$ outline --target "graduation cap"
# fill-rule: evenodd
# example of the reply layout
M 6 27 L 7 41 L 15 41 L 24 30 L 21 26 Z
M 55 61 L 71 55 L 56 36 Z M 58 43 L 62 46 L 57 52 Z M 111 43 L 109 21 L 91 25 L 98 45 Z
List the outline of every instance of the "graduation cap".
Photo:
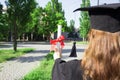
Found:
M 71 52 L 69 57 L 77 57 L 76 50 L 76 42 L 73 42 L 73 44 Z
M 120 31 L 120 3 L 116 3 L 112 4 L 107 4 L 95 6 L 93 6 L 81 8 L 76 9 L 74 12 L 77 11 L 88 11 L 90 18 L 91 28 L 104 31 L 111 32 L 112 33 Z

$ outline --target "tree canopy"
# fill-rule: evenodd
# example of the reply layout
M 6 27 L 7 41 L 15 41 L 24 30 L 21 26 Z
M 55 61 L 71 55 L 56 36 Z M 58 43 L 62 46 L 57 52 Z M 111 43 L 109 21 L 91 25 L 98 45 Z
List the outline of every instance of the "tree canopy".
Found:
M 14 47 L 15 52 L 17 49 L 17 39 L 18 33 L 17 33 L 19 29 L 20 31 L 20 28 L 25 26 L 27 23 L 28 21 L 29 23 L 30 17 L 30 13 L 36 8 L 36 4 L 35 0 L 8 0 L 8 5 L 7 3 L 8 12 L 7 10 L 8 13 L 9 25 L 13 25 L 13 27 L 11 26 L 13 29 L 13 34 L 14 38 L 13 36 L 14 46 L 13 44 Z
M 45 35 L 48 35 L 50 38 L 50 34 L 56 32 L 57 30 L 57 26 L 58 24 L 62 25 L 62 31 L 65 31 L 66 28 L 64 27 L 67 27 L 67 24 L 65 20 L 64 12 L 62 8 L 62 3 L 58 2 L 58 0 L 52 0 L 48 2 L 44 9 L 43 14 L 44 14 L 42 20 L 43 25 L 40 27 L 44 27 L 42 28 L 43 30 Z
M 80 20 L 80 35 L 83 39 L 84 40 L 86 38 L 90 28 L 89 16 L 88 12 L 82 11 L 80 15 L 81 15 Z M 85 7 L 90 6 L 90 0 L 82 0 L 82 2 L 81 7 Z
M 67 27 L 67 22 L 65 18 L 65 13 L 63 9 L 62 8 L 62 3 L 57 0 L 53 0 L 49 1 L 45 7 L 43 8 L 39 6 L 37 6 L 37 2 L 36 4 L 35 0 L 7 0 L 5 2 L 7 6 L 7 10 L 4 14 L 0 14 L 3 16 L 0 16 L 0 30 L 2 30 L 6 32 L 8 36 L 4 35 L 4 33 L 2 32 L 0 32 L 1 38 L 10 38 L 11 34 L 12 36 L 11 42 L 13 39 L 14 45 L 13 43 L 14 49 L 15 50 L 16 50 L 17 44 L 17 40 L 20 39 L 24 41 L 23 38 L 24 35 L 28 37 L 31 37 L 31 40 L 37 40 L 33 38 L 38 38 L 40 41 L 39 37 L 43 36 L 49 40 L 52 33 L 53 33 L 57 32 L 57 28 L 58 24 L 62 25 L 62 32 L 69 31 L 69 27 Z

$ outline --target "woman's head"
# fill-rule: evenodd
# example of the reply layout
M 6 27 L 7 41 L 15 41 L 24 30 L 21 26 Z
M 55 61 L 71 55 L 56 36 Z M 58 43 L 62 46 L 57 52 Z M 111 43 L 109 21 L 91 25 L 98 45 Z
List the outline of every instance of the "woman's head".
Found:
M 91 30 L 89 34 L 89 39 L 90 43 L 89 43 L 88 47 L 85 52 L 85 55 L 82 61 L 82 67 L 84 68 L 84 72 L 85 76 L 88 76 L 92 78 L 92 80 L 120 80 L 120 3 L 116 3 L 112 4 L 98 5 L 96 6 L 84 7 L 76 9 L 75 11 L 81 10 L 82 11 L 88 11 L 90 18 Z
M 99 30 L 91 29 L 89 33 L 89 43 L 88 47 L 85 52 L 85 54 L 82 61 L 82 66 L 84 70 L 84 75 L 87 76 L 91 77 L 94 80 L 116 80 L 120 79 L 120 32 L 118 32 L 112 33 Z

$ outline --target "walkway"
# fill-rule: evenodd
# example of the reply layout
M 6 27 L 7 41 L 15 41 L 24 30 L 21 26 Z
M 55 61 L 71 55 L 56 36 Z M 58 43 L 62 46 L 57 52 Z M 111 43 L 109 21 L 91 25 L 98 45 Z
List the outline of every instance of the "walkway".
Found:
M 2 63 L 0 63 L 0 80 L 19 80 L 25 75 L 36 67 L 40 64 L 40 59 L 41 61 L 44 57 L 49 51 L 50 45 L 48 43 L 42 42 L 38 42 L 40 43 L 22 43 L 18 44 L 18 48 L 29 47 L 35 48 L 35 51 L 31 52 L 20 57 L 15 59 L 13 59 L 9 61 Z M 72 45 L 70 44 L 66 44 L 66 45 L 63 51 L 63 59 L 65 60 L 69 60 L 72 59 L 67 57 L 69 56 Z M 78 58 L 82 58 L 84 49 L 87 46 L 83 45 L 81 47 L 80 45 L 78 49 L 77 47 L 78 57 Z M 8 48 L 12 48 L 12 44 L 5 44 L 5 45 L 1 47 L 0 45 L 0 49 Z

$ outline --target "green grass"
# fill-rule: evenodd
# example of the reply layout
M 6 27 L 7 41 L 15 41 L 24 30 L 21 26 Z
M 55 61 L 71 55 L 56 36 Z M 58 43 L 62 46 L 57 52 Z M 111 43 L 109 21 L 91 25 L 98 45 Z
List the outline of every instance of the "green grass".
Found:
M 88 44 L 88 41 L 78 41 L 75 43 L 82 44 Z
M 40 62 L 40 66 L 39 66 L 35 69 L 26 75 L 23 79 L 24 80 L 51 80 L 51 73 L 54 62 L 53 58 L 52 54 L 53 56 L 53 52 L 49 53 L 45 58 L 45 59 Z
M 11 59 L 16 58 L 26 53 L 30 52 L 34 50 L 33 48 L 25 48 L 21 49 L 16 50 L 18 51 L 11 50 L 13 49 L 7 50 L 0 50 L 0 63 Z

